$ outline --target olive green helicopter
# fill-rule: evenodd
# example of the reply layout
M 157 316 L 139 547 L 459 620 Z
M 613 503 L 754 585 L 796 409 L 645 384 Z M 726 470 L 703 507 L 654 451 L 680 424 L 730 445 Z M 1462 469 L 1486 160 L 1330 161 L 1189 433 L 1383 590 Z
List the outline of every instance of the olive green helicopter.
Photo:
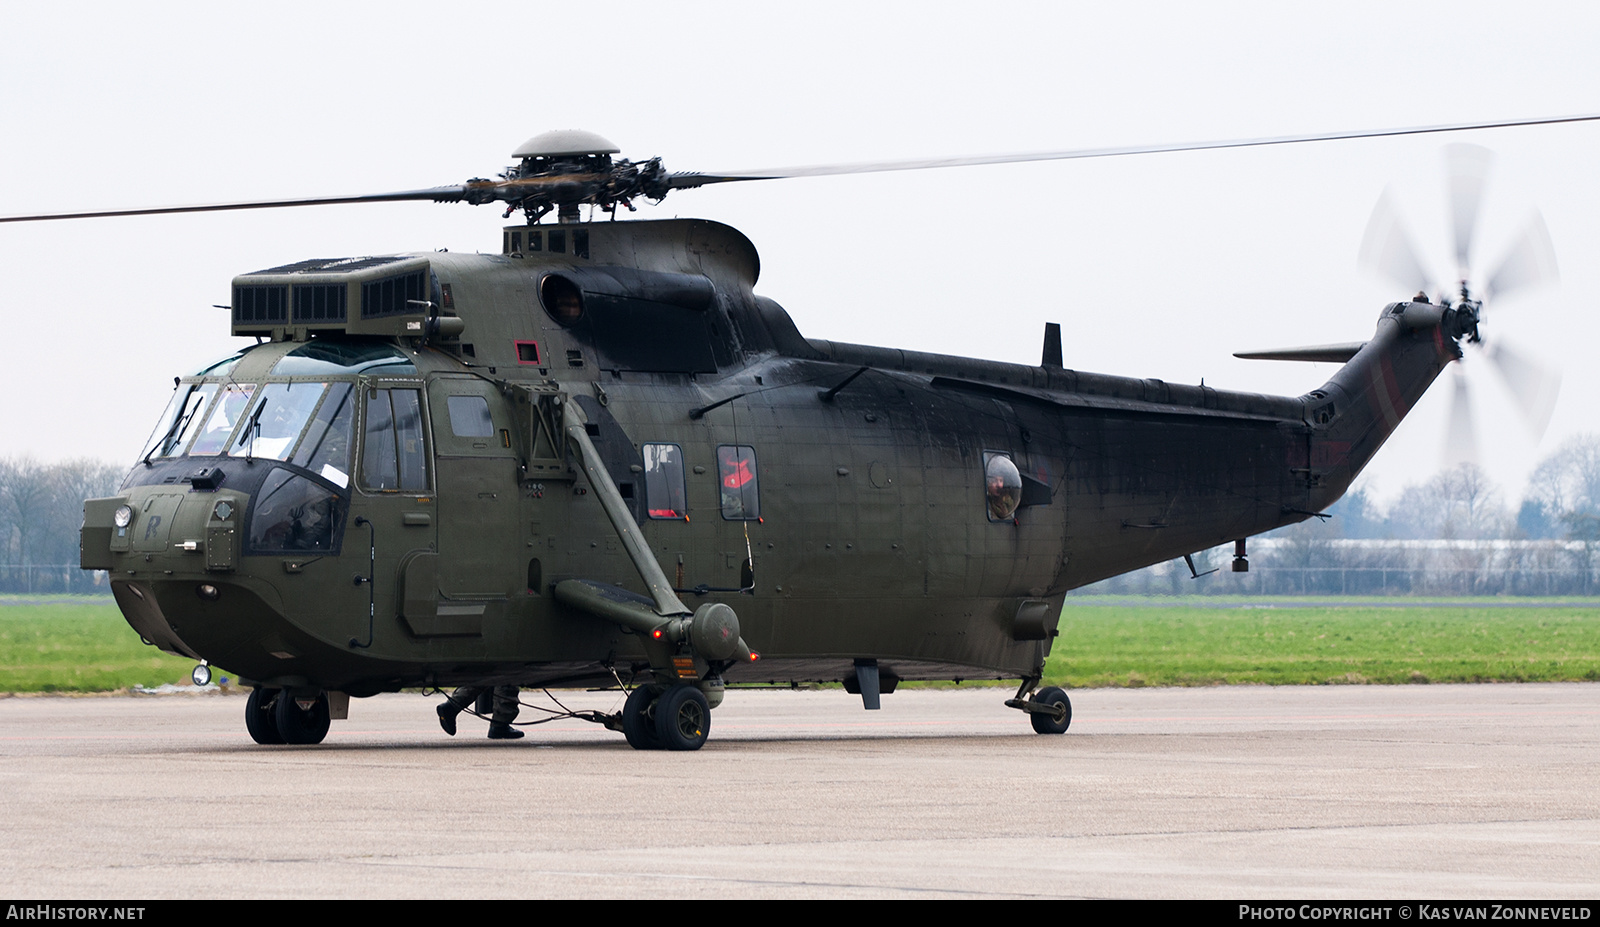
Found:
M 1019 680 L 1010 700 L 1039 733 L 1065 733 L 1073 713 L 1065 691 L 1039 685 L 1068 590 L 1232 541 L 1234 570 L 1248 569 L 1245 538 L 1325 513 L 1464 345 L 1479 342 L 1483 302 L 1462 282 L 1458 294 L 1389 303 L 1368 341 L 1240 355 L 1342 363 L 1329 382 L 1298 397 L 1269 396 L 1065 369 L 1058 325 L 1046 325 L 1037 367 L 805 338 L 779 303 L 757 294 L 758 252 L 737 229 L 702 219 L 617 220 L 639 200 L 720 182 L 1293 143 L 1599 119 L 1586 116 L 1034 154 L 702 174 L 667 172 L 659 158 L 633 162 L 593 133 L 557 130 L 529 139 L 498 178 L 388 194 L 4 217 L 16 221 L 407 200 L 505 205 L 499 253 L 423 253 L 307 260 L 239 275 L 232 281 L 231 332 L 255 343 L 177 381 L 170 404 L 115 496 L 85 502 L 80 566 L 108 572 L 116 604 L 145 643 L 198 661 L 196 683 L 223 666 L 250 687 L 246 728 L 258 744 L 318 744 L 355 699 L 412 687 L 594 687 L 618 689 L 621 711 L 566 713 L 620 732 L 635 749 L 699 749 L 729 685 L 839 682 L 872 710 L 904 680 Z M 1383 233 L 1374 262 L 1418 290 L 1428 286 L 1403 235 Z M 1536 240 L 1490 277 L 1486 294 L 1532 281 Z M 1477 199 L 1457 195 L 1457 252 L 1466 267 Z

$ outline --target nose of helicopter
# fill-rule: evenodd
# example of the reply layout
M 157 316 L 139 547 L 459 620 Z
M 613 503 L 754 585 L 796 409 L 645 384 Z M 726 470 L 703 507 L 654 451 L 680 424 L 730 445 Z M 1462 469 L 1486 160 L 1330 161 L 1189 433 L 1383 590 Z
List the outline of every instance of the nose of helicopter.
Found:
M 134 486 L 115 497 L 86 500 L 81 540 L 82 566 L 140 575 L 223 574 L 234 571 L 238 564 L 241 522 L 251 499 L 246 492 L 207 486 L 202 477 L 196 477 L 198 484 Z
M 271 636 L 283 613 L 280 592 L 263 578 L 239 573 L 242 522 L 251 505 L 246 492 L 221 488 L 207 489 L 203 478 L 200 489 L 180 484 L 130 487 L 118 496 L 86 500 L 80 546 L 82 567 L 110 571 L 112 591 L 124 615 L 144 640 L 166 652 L 223 665 L 238 672 L 271 668 L 258 666 L 261 640 Z M 278 649 L 287 657 L 292 649 L 286 645 Z

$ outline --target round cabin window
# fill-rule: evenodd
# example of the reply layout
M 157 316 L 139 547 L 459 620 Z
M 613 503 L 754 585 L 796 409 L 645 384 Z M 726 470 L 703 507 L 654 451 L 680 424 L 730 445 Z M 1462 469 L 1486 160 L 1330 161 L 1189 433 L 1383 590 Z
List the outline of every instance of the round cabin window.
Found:
M 989 517 L 993 520 L 1007 520 L 1012 518 L 1020 504 L 1022 493 L 1022 481 L 1019 471 L 1009 458 L 1000 454 L 987 455 L 985 467 L 985 494 Z

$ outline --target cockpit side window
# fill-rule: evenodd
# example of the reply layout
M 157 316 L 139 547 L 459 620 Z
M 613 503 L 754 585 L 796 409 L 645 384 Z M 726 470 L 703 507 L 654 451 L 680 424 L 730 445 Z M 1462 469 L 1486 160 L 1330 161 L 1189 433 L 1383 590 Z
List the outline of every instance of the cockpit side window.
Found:
M 370 489 L 396 491 L 425 491 L 427 487 L 426 460 L 423 444 L 420 405 L 420 390 L 412 388 L 369 388 L 367 393 L 361 477 L 363 486 Z

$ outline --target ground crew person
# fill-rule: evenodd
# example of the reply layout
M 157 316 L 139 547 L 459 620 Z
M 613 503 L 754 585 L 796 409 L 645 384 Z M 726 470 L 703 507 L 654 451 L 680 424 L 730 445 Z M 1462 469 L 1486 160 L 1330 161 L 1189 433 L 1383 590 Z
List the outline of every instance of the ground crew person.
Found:
M 525 733 L 511 725 L 519 713 L 519 687 L 512 685 L 493 686 L 493 710 L 487 736 L 491 739 L 520 739 Z M 490 690 L 484 686 L 458 687 L 436 710 L 441 728 L 452 737 L 456 734 L 456 716 Z

